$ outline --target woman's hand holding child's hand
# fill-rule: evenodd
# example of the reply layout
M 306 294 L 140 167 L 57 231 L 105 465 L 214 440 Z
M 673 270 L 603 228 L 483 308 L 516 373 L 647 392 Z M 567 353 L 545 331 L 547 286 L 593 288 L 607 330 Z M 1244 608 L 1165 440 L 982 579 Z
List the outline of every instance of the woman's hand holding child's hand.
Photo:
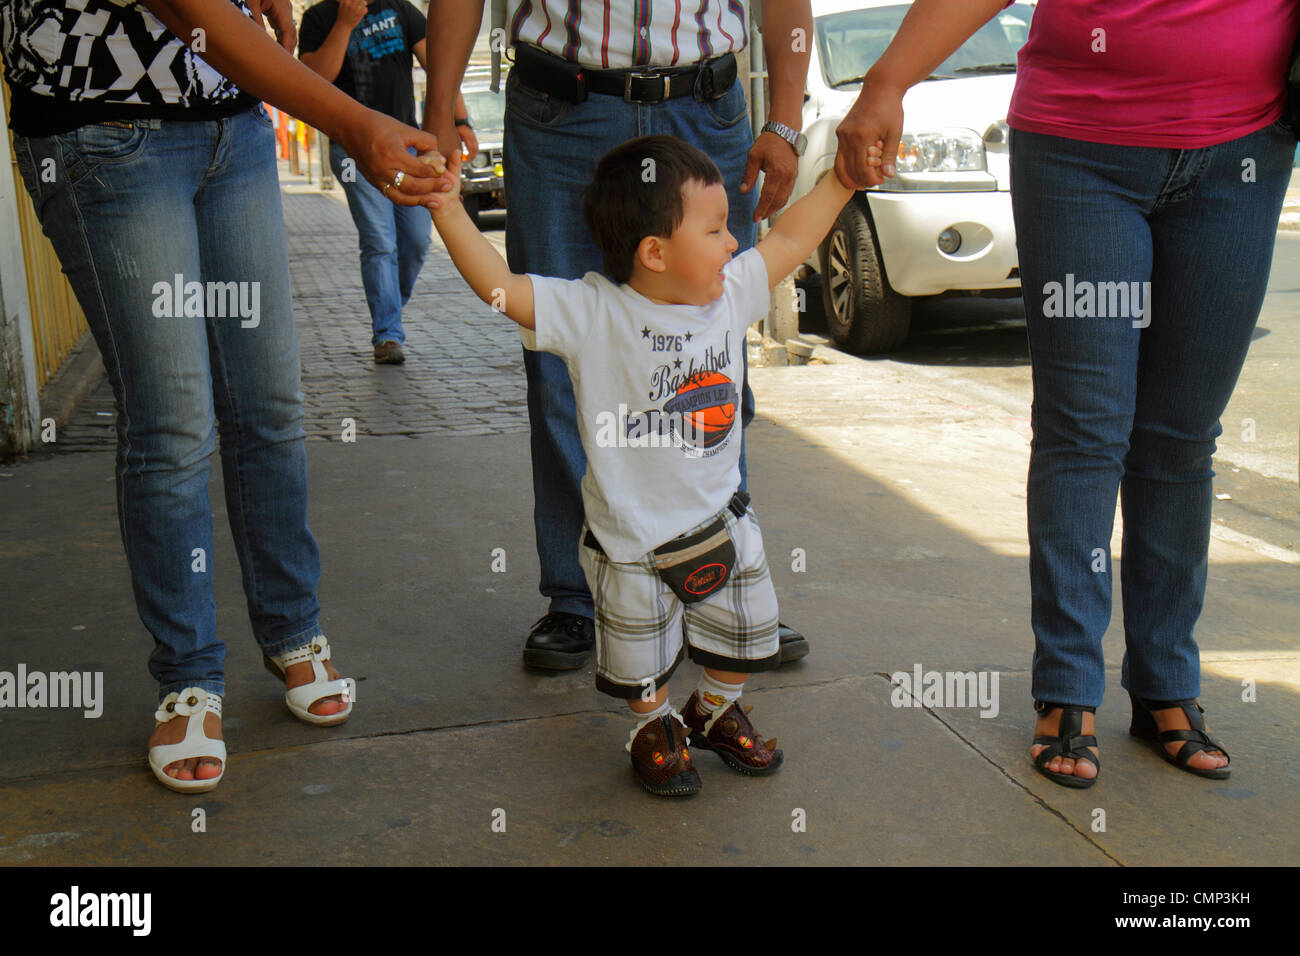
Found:
M 852 173 L 850 172 L 851 160 L 842 162 L 847 157 L 845 141 L 841 140 L 837 154 L 835 169 L 837 175 L 844 186 L 856 190 L 862 188 L 860 184 L 852 179 Z M 866 151 L 866 164 L 870 168 L 878 171 L 882 164 L 883 140 L 878 139 L 875 145 L 869 146 Z
M 429 167 L 436 176 L 434 190 L 424 202 L 433 211 L 449 208 L 452 203 L 460 199 L 460 177 L 457 173 L 447 168 L 446 158 L 438 151 L 432 150 L 418 154 L 417 159 Z

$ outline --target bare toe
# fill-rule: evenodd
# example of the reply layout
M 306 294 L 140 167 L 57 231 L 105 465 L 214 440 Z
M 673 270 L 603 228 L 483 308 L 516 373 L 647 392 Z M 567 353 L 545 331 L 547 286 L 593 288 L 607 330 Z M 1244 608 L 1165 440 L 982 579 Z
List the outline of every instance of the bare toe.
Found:
M 1077 777 L 1081 779 L 1092 779 L 1096 777 L 1098 770 L 1095 762 L 1084 757 L 1077 758 L 1058 755 L 1047 762 L 1042 769 L 1050 773 Z M 1049 713 L 1039 715 L 1035 725 L 1035 735 L 1039 737 L 1054 737 L 1059 733 L 1062 710 L 1054 707 Z M 1095 718 L 1091 712 L 1084 712 L 1082 720 L 1083 734 L 1095 734 Z M 1030 756 L 1036 761 L 1038 756 L 1049 747 L 1044 744 L 1031 745 Z M 1095 748 L 1089 747 L 1089 753 L 1095 753 Z
M 341 695 L 332 695 L 313 702 L 308 708 L 308 712 L 317 716 L 332 716 L 346 711 L 348 706 Z M 309 661 L 289 666 L 286 676 L 286 688 L 290 689 L 311 683 L 314 678 L 314 672 Z M 331 659 L 322 662 L 327 678 L 331 680 L 338 680 L 340 676 Z
M 1220 751 L 1200 751 L 1188 758 L 1187 764 L 1198 769 L 1213 770 L 1225 766 L 1227 762 Z
M 330 716 L 341 712 L 346 709 L 346 705 L 340 696 L 335 695 L 330 697 L 324 698 L 312 704 L 308 709 L 310 713 L 320 716 Z

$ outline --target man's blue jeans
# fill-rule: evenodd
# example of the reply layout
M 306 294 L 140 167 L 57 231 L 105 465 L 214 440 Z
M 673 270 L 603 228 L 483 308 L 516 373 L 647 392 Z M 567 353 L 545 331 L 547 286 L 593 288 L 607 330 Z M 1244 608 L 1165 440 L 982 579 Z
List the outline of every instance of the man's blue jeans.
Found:
M 139 615 L 157 644 L 149 662 L 162 696 L 192 685 L 223 695 L 225 645 L 217 635 L 212 516 L 208 492 L 211 455 L 220 442 L 226 501 L 254 635 L 265 654 L 283 654 L 320 634 L 316 589 L 321 565 L 307 521 L 307 473 L 302 422 L 299 355 L 291 302 L 287 249 L 270 120 L 260 107 L 221 121 L 188 122 L 144 120 L 127 125 L 92 124 L 59 136 L 15 139 L 17 160 L 40 219 L 69 278 L 103 357 L 117 405 L 117 496 L 119 520 Z
M 1033 440 L 1027 487 L 1033 624 L 1036 640 L 1031 693 L 1038 700 L 1097 707 L 1105 691 L 1101 641 L 1111 616 L 1110 542 L 1117 493 L 1123 517 L 1121 581 L 1126 648 L 1121 683 L 1137 696 L 1165 700 L 1197 697 L 1200 691 L 1199 653 L 1193 634 L 1206 589 L 1215 440 L 1221 432 L 1219 420 L 1239 376 L 1265 293 L 1281 204 L 1289 178 L 1295 135 L 1280 123 L 1215 147 L 1184 150 L 1104 145 L 1012 130 L 1012 192 L 1033 375 Z
M 623 142 L 642 135 L 665 134 L 680 137 L 705 151 L 721 169 L 729 200 L 729 230 L 739 243 L 738 254 L 754 246 L 756 227 L 752 220 L 758 191 L 743 195 L 739 189 L 752 141 L 743 89 L 739 82 L 718 101 L 700 101 L 688 96 L 653 105 L 628 104 L 616 97 L 593 94 L 582 104 L 566 103 L 521 85 L 513 72 L 508 80 L 504 158 L 507 188 L 507 256 L 511 271 L 574 279 L 602 268 L 602 257 L 589 235 L 582 216 L 582 195 L 602 154 Z M 550 611 L 594 616 L 592 598 L 578 560 L 578 544 L 584 519 L 580 483 L 587 466 L 578 431 L 572 386 L 564 361 L 551 353 L 524 350 L 531 432 L 536 537 L 541 569 L 540 592 L 550 600 Z M 754 401 L 746 377 L 742 393 L 742 427 L 754 416 Z M 743 434 L 740 465 L 743 487 L 746 475 Z
M 338 143 L 330 142 L 330 165 L 343 189 L 358 233 L 362 281 L 372 323 L 372 346 L 384 341 L 405 342 L 405 334 L 402 325 L 402 310 L 408 302 L 430 244 L 432 220 L 428 209 L 422 206 L 397 206 L 366 180 Z

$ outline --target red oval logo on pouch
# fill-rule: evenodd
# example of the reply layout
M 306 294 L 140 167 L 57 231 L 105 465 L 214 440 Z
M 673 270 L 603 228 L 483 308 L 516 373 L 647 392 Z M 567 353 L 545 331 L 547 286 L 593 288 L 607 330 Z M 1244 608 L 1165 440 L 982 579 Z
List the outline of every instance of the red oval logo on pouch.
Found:
M 725 579 L 727 572 L 726 565 L 715 563 L 699 568 L 687 577 L 683 585 L 684 589 L 693 594 L 707 594 L 721 585 Z

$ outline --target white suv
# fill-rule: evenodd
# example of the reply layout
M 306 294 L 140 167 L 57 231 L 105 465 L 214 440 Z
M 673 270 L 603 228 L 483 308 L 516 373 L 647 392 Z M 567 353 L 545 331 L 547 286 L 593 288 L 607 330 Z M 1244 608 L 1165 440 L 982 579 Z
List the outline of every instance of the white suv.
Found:
M 912 297 L 980 290 L 1018 290 L 1020 284 L 1009 188 L 1006 116 L 1015 76 L 1017 50 L 1025 43 L 1035 4 L 1019 2 L 1000 12 L 925 80 L 909 90 L 903 101 L 905 126 L 896 166 L 898 175 L 881 186 L 859 193 L 848 203 L 808 265 L 821 273 L 828 330 L 838 346 L 854 353 L 884 352 L 899 346 L 909 330 Z M 832 173 L 837 146 L 835 130 L 858 96 L 863 75 L 885 50 L 910 6 L 910 0 L 813 0 L 814 39 L 803 113 L 803 130 L 809 139 L 791 201 L 809 192 L 821 176 Z

